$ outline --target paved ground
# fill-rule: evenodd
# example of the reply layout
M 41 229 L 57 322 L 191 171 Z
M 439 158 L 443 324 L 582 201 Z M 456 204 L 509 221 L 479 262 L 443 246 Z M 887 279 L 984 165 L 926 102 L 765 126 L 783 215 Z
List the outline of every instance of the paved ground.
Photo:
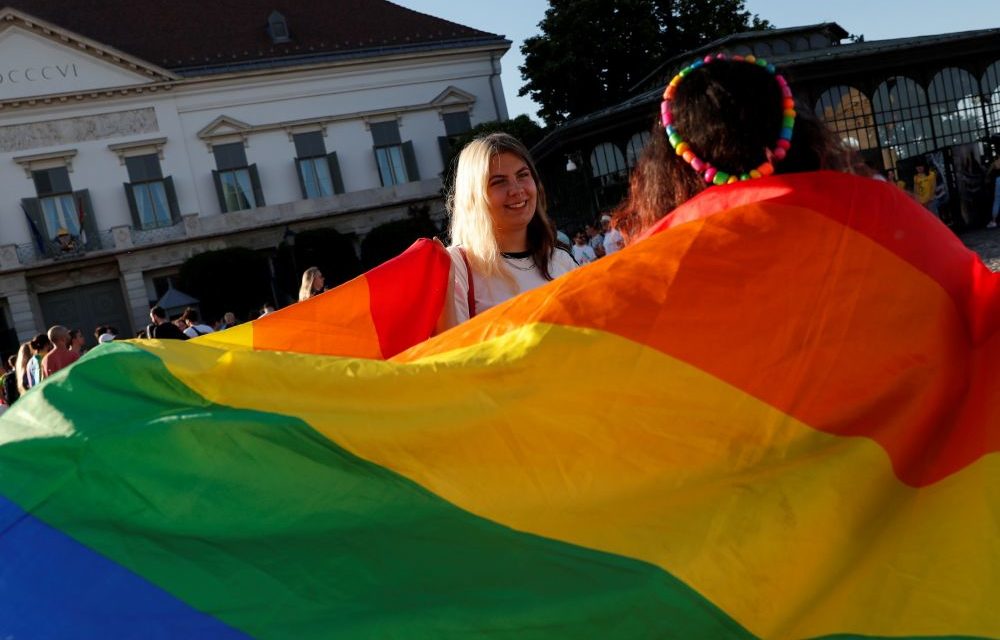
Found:
M 978 253 L 986 265 L 993 271 L 1000 271 L 1000 228 L 995 229 L 982 229 L 963 232 L 960 236 L 961 240 L 970 248 Z

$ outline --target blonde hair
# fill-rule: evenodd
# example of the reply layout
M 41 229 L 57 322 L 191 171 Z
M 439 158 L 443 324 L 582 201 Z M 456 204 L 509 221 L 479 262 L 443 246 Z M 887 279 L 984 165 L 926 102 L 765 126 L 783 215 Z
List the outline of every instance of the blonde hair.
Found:
M 66 343 L 68 347 L 70 337 L 70 333 L 69 329 L 61 325 L 54 325 L 48 329 L 47 335 L 49 339 L 53 344 L 53 345 Z
M 26 341 L 20 345 L 15 364 L 15 370 L 17 389 L 23 395 L 27 390 L 24 385 L 24 379 L 28 362 L 32 357 L 32 349 L 30 341 Z
M 310 267 L 303 272 L 302 280 L 299 292 L 299 301 L 307 300 L 313 296 L 313 284 L 316 277 L 322 275 L 321 270 L 317 267 Z
M 521 142 L 509 134 L 494 133 L 473 140 L 463 148 L 458 159 L 454 185 L 447 197 L 447 205 L 450 216 L 450 236 L 452 246 L 461 246 L 477 271 L 488 277 L 498 275 L 510 280 L 512 276 L 503 262 L 489 207 L 488 187 L 492 160 L 501 154 L 510 153 L 522 159 L 528 167 L 536 186 L 536 211 L 529 225 L 528 243 L 537 264 L 546 279 L 551 279 L 548 274 L 548 263 L 555 245 L 554 234 L 547 216 L 545 193 L 537 171 L 528 151 Z

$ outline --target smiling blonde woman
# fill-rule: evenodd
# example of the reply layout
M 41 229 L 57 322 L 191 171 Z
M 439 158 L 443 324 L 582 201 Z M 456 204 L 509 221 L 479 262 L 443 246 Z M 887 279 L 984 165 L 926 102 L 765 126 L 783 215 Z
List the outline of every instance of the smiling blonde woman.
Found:
M 447 199 L 451 220 L 450 232 L 452 245 L 449 249 L 453 262 L 454 318 L 449 324 L 457 324 L 525 291 L 538 287 L 571 270 L 576 264 L 569 253 L 556 247 L 554 230 L 546 214 L 545 193 L 527 149 L 515 138 L 507 134 L 495 133 L 475 140 L 464 147 L 459 157 L 454 188 Z

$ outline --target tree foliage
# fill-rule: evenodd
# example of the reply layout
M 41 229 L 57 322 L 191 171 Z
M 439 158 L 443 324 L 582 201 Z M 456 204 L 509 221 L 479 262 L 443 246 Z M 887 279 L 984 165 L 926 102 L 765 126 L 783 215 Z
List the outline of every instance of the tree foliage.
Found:
M 540 25 L 541 35 L 527 39 L 521 47 L 526 62 L 520 67 L 525 82 L 518 95 L 528 95 L 541 105 L 540 116 L 551 126 L 619 102 L 629 94 L 632 87 L 668 59 L 727 35 L 744 31 L 770 28 L 771 24 L 746 10 L 744 0 L 550 0 L 550 5 Z
M 302 231 L 294 235 L 294 243 L 290 243 L 287 237 L 278 245 L 274 261 L 277 305 L 281 307 L 297 301 L 303 272 L 310 267 L 318 267 L 324 276 L 326 288 L 333 288 L 359 275 L 362 271 L 361 264 L 355 252 L 354 245 L 351 237 L 340 233 L 332 228 L 326 227 Z
M 428 205 L 410 205 L 407 218 L 385 223 L 371 230 L 361 243 L 361 262 L 365 269 L 371 269 L 400 254 L 421 238 L 433 238 L 440 234 L 441 230 L 430 217 L 430 209 Z
M 207 321 L 213 321 L 229 310 L 242 319 L 273 298 L 270 269 L 266 257 L 251 249 L 236 247 L 201 253 L 190 258 L 181 265 L 178 277 L 178 289 L 200 299 L 201 316 Z

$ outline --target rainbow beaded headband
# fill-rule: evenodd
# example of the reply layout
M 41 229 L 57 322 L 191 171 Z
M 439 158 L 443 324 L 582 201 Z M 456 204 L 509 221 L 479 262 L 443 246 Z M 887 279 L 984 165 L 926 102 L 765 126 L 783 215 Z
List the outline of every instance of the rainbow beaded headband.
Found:
M 796 115 L 794 101 L 790 87 L 784 77 L 776 72 L 774 65 L 751 55 L 744 56 L 738 55 L 729 56 L 719 53 L 696 61 L 683 69 L 670 81 L 664 92 L 661 107 L 661 120 L 670 143 L 677 155 L 681 157 L 711 185 L 718 185 L 737 182 L 771 175 L 774 171 L 773 161 L 779 161 L 785 158 L 790 147 Z M 671 106 L 677 87 L 684 77 L 696 69 L 718 60 L 728 60 L 753 64 L 762 67 L 774 76 L 781 90 L 783 98 L 783 116 L 782 129 L 773 149 L 768 149 L 768 159 L 758 167 L 742 174 L 728 173 L 717 168 L 697 156 L 672 125 L 673 119 Z

